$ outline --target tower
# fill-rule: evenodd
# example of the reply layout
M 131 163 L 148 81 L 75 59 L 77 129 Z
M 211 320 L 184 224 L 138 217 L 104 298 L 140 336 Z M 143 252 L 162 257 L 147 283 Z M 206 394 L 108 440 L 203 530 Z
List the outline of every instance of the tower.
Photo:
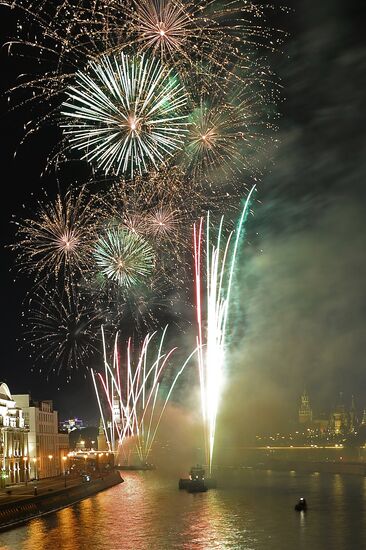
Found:
M 309 396 L 308 395 L 305 389 L 302 395 L 301 396 L 301 402 L 298 413 L 299 417 L 299 423 L 302 424 L 310 424 L 312 421 L 312 410 L 310 406 Z
M 106 451 L 108 450 L 108 446 L 106 436 L 104 432 L 102 417 L 100 420 L 98 436 L 97 435 L 98 449 L 100 451 Z
M 351 401 L 351 405 L 349 413 L 349 433 L 354 433 L 356 429 L 357 430 L 359 423 L 356 410 L 354 396 L 352 395 Z

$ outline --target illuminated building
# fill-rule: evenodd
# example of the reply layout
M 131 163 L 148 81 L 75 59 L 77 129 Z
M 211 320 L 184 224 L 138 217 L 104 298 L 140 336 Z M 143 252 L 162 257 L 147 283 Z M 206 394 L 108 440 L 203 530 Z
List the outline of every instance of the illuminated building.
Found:
M 83 421 L 81 419 L 75 418 L 71 418 L 60 423 L 60 428 L 62 431 L 66 431 L 69 433 L 75 430 L 80 430 L 84 429 Z
M 340 393 L 338 402 L 335 408 L 332 412 L 330 416 L 329 430 L 331 434 L 337 435 L 340 434 L 346 434 L 349 430 L 349 421 L 348 417 L 343 400 L 343 395 L 344 394 Z
M 301 397 L 301 402 L 298 414 L 299 416 L 299 423 L 302 424 L 310 424 L 312 421 L 312 410 L 310 406 L 309 397 L 305 389 Z
M 1 485 L 20 482 L 28 479 L 29 470 L 28 435 L 23 415 L 22 409 L 16 405 L 16 401 L 5 383 L 0 383 L 0 449 L 1 471 Z
M 358 418 L 354 396 L 352 396 L 350 408 L 348 410 L 344 404 L 342 391 L 339 395 L 338 402 L 330 414 L 323 414 L 314 419 L 312 410 L 310 406 L 310 401 L 307 393 L 304 389 L 301 399 L 301 404 L 298 413 L 298 419 L 300 424 L 306 426 L 312 430 L 316 430 L 320 434 L 327 434 L 331 436 L 335 436 L 356 433 L 360 424 Z M 365 410 L 361 425 L 366 425 L 366 412 Z
M 31 468 L 30 474 L 32 478 L 43 478 L 57 476 L 62 474 L 64 466 L 62 463 L 63 459 L 69 453 L 69 439 L 67 433 L 59 433 L 58 428 L 58 415 L 57 411 L 53 410 L 53 401 L 47 401 L 33 402 L 28 394 L 13 396 L 17 404 L 24 410 L 24 421 L 29 430 L 28 436 L 29 448 L 29 461 Z

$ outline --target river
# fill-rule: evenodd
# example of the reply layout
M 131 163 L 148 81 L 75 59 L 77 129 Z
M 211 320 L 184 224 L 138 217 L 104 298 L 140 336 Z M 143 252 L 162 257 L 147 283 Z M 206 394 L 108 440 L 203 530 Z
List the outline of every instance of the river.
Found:
M 229 472 L 221 479 L 219 488 L 202 494 L 190 494 L 177 488 L 177 479 L 162 476 L 159 472 L 123 472 L 124 483 L 54 514 L 31 521 L 25 526 L 0 534 L 0 550 L 75 550 L 82 549 L 105 550 L 209 550 L 213 549 L 266 550 L 304 549 L 309 550 L 357 550 L 366 548 L 366 478 L 359 476 L 332 474 L 299 474 L 292 472 L 259 471 L 246 470 Z M 300 496 L 306 497 L 310 509 L 305 513 L 294 512 L 294 505 Z

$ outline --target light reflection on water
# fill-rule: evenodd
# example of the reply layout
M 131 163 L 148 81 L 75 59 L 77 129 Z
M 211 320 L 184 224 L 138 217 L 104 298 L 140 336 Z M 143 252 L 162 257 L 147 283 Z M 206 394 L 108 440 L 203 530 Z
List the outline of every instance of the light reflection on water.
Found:
M 163 477 L 157 472 L 125 472 L 125 483 L 52 515 L 32 521 L 27 525 L 0 535 L 0 550 L 76 550 L 81 549 L 106 550 L 200 550 L 227 549 L 250 550 L 323 549 L 342 550 L 366 548 L 366 536 L 364 525 L 366 510 L 366 481 L 363 477 L 325 474 L 303 475 L 296 472 L 281 473 L 273 471 L 234 471 L 225 475 L 225 480 L 220 480 L 220 488 L 203 494 L 190 494 L 177 488 L 177 480 Z M 306 496 L 309 506 L 308 513 L 296 513 L 292 507 L 300 496 Z

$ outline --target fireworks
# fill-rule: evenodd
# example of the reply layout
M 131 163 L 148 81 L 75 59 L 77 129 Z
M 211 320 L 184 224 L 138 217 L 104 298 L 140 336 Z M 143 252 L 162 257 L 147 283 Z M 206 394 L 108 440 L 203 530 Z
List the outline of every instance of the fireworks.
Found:
M 161 206 L 154 209 L 147 217 L 147 230 L 149 234 L 156 238 L 161 239 L 159 238 L 173 240 L 174 235 L 178 228 L 179 220 L 177 211 L 170 208 Z
M 145 165 L 156 166 L 179 147 L 182 141 L 181 110 L 184 106 L 184 93 L 178 79 L 182 82 L 199 67 L 206 74 L 235 75 L 241 82 L 247 82 L 247 71 L 253 79 L 252 67 L 258 67 L 258 75 L 254 78 L 263 82 L 262 54 L 256 56 L 256 51 L 275 50 L 283 39 L 280 32 L 266 25 L 266 15 L 272 6 L 239 0 L 134 0 L 99 0 L 90 4 L 74 0 L 32 2 L 25 0 L 0 0 L 0 4 L 20 14 L 16 38 L 8 43 L 8 53 L 35 59 L 39 68 L 36 74 L 25 73 L 10 91 L 9 101 L 29 106 L 34 102 L 42 106 L 39 117 L 26 124 L 27 135 L 37 130 L 46 121 L 60 122 L 60 103 L 64 100 L 65 90 L 69 97 L 66 113 L 72 120 L 65 123 L 72 148 L 83 151 L 84 158 L 108 173 L 132 173 L 146 170 Z M 144 78 L 143 89 L 158 83 L 159 90 L 168 95 L 172 110 L 166 114 L 165 107 L 159 98 L 159 113 L 154 112 L 153 121 L 160 117 L 164 122 L 164 132 L 152 126 L 147 110 L 129 112 L 135 98 L 128 103 L 128 94 L 133 93 L 134 83 L 137 79 L 136 91 Z M 157 88 L 147 102 L 152 107 Z M 153 81 L 161 72 L 160 82 Z M 147 128 L 154 136 L 146 137 Z M 121 97 L 125 98 L 125 105 L 121 105 Z M 167 136 L 167 126 L 171 130 Z
M 186 95 L 176 76 L 157 60 L 140 57 L 130 57 L 121 53 L 120 56 L 104 56 L 96 62 L 90 62 L 87 71 L 76 73 L 75 84 L 66 91 L 69 98 L 63 105 L 62 114 L 68 118 L 65 128 L 72 148 L 86 151 L 83 158 L 94 162 L 107 173 L 113 170 L 117 174 L 125 174 L 129 172 L 132 178 L 135 172 L 141 173 L 148 170 L 149 165 L 157 166 L 180 147 L 186 130 L 186 116 L 183 112 L 187 100 Z
M 130 41 L 141 51 L 149 51 L 174 64 L 181 70 L 189 70 L 197 62 L 208 61 L 213 67 L 215 73 L 225 65 L 228 67 L 233 63 L 241 65 L 247 57 L 247 49 L 256 49 L 264 47 L 274 48 L 279 36 L 272 40 L 273 31 L 264 26 L 266 8 L 252 2 L 243 2 L 239 0 L 219 2 L 215 0 L 183 0 L 179 2 L 172 0 L 134 0 L 127 22 L 126 28 Z M 109 19 L 109 24 L 117 18 L 116 10 L 113 17 Z
M 88 197 L 84 187 L 78 192 L 68 191 L 65 196 L 57 195 L 56 200 L 52 202 L 40 203 L 36 219 L 26 219 L 16 223 L 18 242 L 12 247 L 18 254 L 18 261 L 21 269 L 31 273 L 37 281 L 54 276 L 57 280 L 61 274 L 67 284 L 82 273 L 88 263 L 88 259 L 96 229 L 96 222 L 99 213 L 96 196 Z
M 123 180 L 112 186 L 110 191 L 103 199 L 104 210 L 109 213 L 110 223 L 124 227 L 142 237 L 150 244 L 158 261 L 156 263 L 158 269 L 166 275 L 167 271 L 164 266 L 171 261 L 182 269 L 189 246 L 188 229 L 195 219 L 197 211 L 204 212 L 207 204 L 207 199 L 204 192 L 195 186 L 189 179 L 185 178 L 184 174 L 178 167 L 159 171 L 153 171 L 145 176 L 137 177 L 134 182 L 129 185 Z M 210 200 L 211 207 L 214 201 Z
M 192 36 L 194 29 L 189 15 L 185 10 L 183 4 L 174 3 L 169 0 L 136 0 L 135 24 L 137 39 L 142 49 L 148 49 L 160 54 L 163 58 L 175 56 L 178 53 L 185 56 L 184 45 Z
M 41 288 L 30 301 L 25 333 L 24 344 L 30 347 L 31 353 L 36 361 L 41 360 L 59 372 L 63 369 L 71 370 L 83 365 L 99 352 L 97 330 L 101 322 L 99 313 L 93 306 L 89 305 L 76 294 L 62 293 L 53 289 L 52 292 Z
M 154 256 L 153 251 L 149 244 L 142 238 L 135 233 L 122 228 L 112 227 L 106 231 L 105 235 L 99 238 L 95 246 L 93 254 L 98 270 L 103 276 L 112 281 L 125 288 L 133 286 L 145 281 L 152 271 L 154 266 Z
M 249 209 L 250 200 L 255 187 L 253 187 L 246 200 L 236 231 L 235 240 L 231 232 L 222 247 L 222 235 L 223 217 L 220 224 L 216 244 L 211 245 L 210 236 L 210 223 L 208 218 L 207 222 L 206 245 L 206 293 L 205 308 L 202 303 L 202 296 L 203 292 L 201 266 L 203 227 L 203 218 L 198 226 L 194 226 L 195 275 L 196 311 L 198 333 L 197 338 L 198 360 L 201 394 L 201 404 L 205 438 L 206 460 L 211 474 L 217 415 L 224 379 L 225 357 L 227 332 L 226 332 L 230 301 L 230 296 L 237 253 L 245 222 Z M 205 335 L 203 327 L 205 319 L 207 328 Z
M 189 118 L 188 134 L 184 146 L 184 150 L 181 156 L 184 169 L 193 179 L 196 185 L 201 186 L 213 180 L 220 181 L 221 185 L 229 180 L 238 180 L 238 195 L 242 196 L 242 172 L 257 176 L 261 171 L 257 164 L 257 159 L 270 139 L 270 134 L 269 130 L 273 131 L 276 127 L 263 117 L 267 103 L 264 93 L 257 90 L 253 83 L 256 77 L 247 75 L 247 80 L 239 82 L 234 77 L 228 78 L 223 72 L 216 74 L 214 78 L 199 72 L 191 77 L 191 97 L 192 109 Z
M 10 51 L 35 60 L 38 74 L 24 73 L 9 94 L 9 105 L 36 106 L 36 117 L 25 125 L 26 136 L 48 121 L 63 129 L 63 139 L 51 162 L 77 157 L 86 162 L 96 176 L 109 176 L 98 183 L 98 195 L 72 191 L 40 206 L 35 218 L 16 222 L 18 263 L 38 284 L 37 294 L 31 301 L 28 335 L 37 360 L 53 361 L 57 368 L 83 366 L 96 350 L 96 327 L 101 321 L 109 328 L 158 326 L 160 313 L 178 315 L 187 290 L 189 248 L 188 227 L 207 211 L 225 211 L 225 221 L 230 217 L 246 187 L 247 174 L 256 181 L 262 170 L 258 167 L 270 128 L 268 104 L 274 97 L 265 91 L 273 86 L 272 76 L 265 63 L 264 49 L 275 50 L 281 38 L 274 29 L 268 29 L 264 18 L 270 6 L 255 4 L 249 0 L 100 0 L 89 3 L 78 0 L 49 1 L 0 0 L 0 4 L 20 12 L 22 18 L 17 27 L 17 38 L 8 44 Z M 207 308 L 201 302 L 201 254 L 202 222 L 195 235 L 199 368 L 208 465 L 212 466 L 216 418 L 223 378 L 229 300 L 238 241 L 248 208 L 247 202 L 237 234 L 223 243 L 225 230 L 222 219 L 217 244 L 211 247 L 207 224 Z M 127 391 L 122 395 L 117 357 L 110 368 L 105 357 L 105 377 L 98 376 L 109 404 L 118 396 L 120 424 L 111 419 L 110 424 L 120 442 L 130 434 L 136 434 L 142 460 L 149 454 L 154 436 L 160 375 L 170 353 L 159 355 L 148 369 L 148 337 L 135 367 L 128 356 Z M 203 331 L 203 319 L 207 315 L 207 336 Z M 149 412 L 143 404 L 148 392 Z M 148 428 L 144 422 L 151 412 Z
M 115 338 L 112 365 L 108 362 L 104 333 L 102 329 L 104 356 L 104 375 L 92 373 L 94 385 L 109 449 L 115 452 L 121 450 L 125 441 L 132 438 L 136 438 L 136 447 L 139 458 L 142 463 L 146 463 L 154 442 L 161 420 L 175 385 L 178 379 L 196 350 L 189 356 L 168 386 L 165 398 L 161 398 L 159 392 L 166 369 L 176 348 L 164 352 L 164 343 L 167 327 L 166 327 L 159 342 L 156 354 L 152 360 L 149 348 L 156 333 L 146 336 L 134 365 L 132 358 L 131 339 L 128 340 L 126 354 L 126 369 L 122 368 L 118 346 L 118 333 Z
M 126 289 L 112 282 L 99 281 L 97 277 L 88 282 L 83 290 L 86 297 L 101 313 L 104 325 L 108 330 L 133 333 L 140 336 L 148 331 L 159 327 L 161 322 L 167 322 L 168 317 L 175 321 L 179 316 L 179 309 L 174 306 L 171 287 L 165 282 L 165 278 L 155 274 L 149 277 L 148 284 L 141 284 Z

